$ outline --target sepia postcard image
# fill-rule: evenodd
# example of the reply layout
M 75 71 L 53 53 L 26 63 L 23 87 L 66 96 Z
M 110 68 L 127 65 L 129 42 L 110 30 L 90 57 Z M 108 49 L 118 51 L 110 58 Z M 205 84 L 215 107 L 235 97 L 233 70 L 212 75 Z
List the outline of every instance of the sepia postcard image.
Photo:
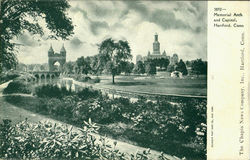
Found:
M 67 159 L 143 160 L 149 159 L 156 160 L 202 160 L 207 158 L 207 65 L 207 1 L 137 1 L 123 0 L 115 1 L 107 0 L 103 1 L 57 0 L 1 0 L 0 29 L 1 40 L 0 73 L 0 159 Z

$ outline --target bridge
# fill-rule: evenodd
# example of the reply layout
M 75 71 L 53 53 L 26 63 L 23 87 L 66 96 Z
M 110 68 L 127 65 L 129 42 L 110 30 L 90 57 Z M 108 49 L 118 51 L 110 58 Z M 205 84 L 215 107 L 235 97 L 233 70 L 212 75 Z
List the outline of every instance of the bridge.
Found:
M 61 72 L 59 71 L 29 71 L 30 74 L 35 75 L 33 76 L 37 79 L 35 80 L 41 82 L 43 80 L 45 80 L 45 82 L 51 81 L 50 82 L 54 79 L 58 77 L 59 77 Z

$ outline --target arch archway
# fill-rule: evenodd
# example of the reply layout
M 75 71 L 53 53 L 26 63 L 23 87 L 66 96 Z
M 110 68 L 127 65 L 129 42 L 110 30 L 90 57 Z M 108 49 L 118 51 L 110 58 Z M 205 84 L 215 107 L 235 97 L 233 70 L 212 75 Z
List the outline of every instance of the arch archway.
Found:
M 35 76 L 35 81 L 38 82 L 40 77 L 39 76 L 38 74 L 33 75 Z
M 50 76 L 49 74 L 46 74 L 46 83 L 49 83 L 51 81 Z
M 41 83 L 46 83 L 45 77 L 46 79 L 45 74 L 41 74 L 41 78 L 40 76 L 41 80 Z
M 58 61 L 54 61 L 53 64 L 53 71 L 60 71 L 61 69 L 61 63 Z

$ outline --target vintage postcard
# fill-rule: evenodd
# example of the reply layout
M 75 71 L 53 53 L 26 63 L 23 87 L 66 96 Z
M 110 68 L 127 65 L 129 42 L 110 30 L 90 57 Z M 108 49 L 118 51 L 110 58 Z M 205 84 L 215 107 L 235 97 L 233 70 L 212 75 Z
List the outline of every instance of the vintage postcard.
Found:
M 249 134 L 250 127 L 249 90 L 250 68 L 249 53 L 249 33 L 250 3 L 246 1 L 211 1 L 117 0 L 0 0 L 0 19 L 1 51 L 0 60 L 0 159 L 56 159 L 123 160 L 239 160 L 248 160 L 250 147 Z

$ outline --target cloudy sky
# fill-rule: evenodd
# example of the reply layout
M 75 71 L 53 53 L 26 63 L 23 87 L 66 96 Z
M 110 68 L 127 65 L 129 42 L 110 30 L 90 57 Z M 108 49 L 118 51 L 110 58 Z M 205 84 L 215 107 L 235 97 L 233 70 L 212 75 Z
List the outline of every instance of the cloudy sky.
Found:
M 154 40 L 154 35 L 157 31 L 159 38 L 161 53 L 165 50 L 168 55 L 172 56 L 172 54 L 177 53 L 179 57 L 185 60 L 190 60 L 198 58 L 207 59 L 207 2 L 190 2 L 186 1 L 182 2 L 154 1 L 96 1 L 70 1 L 71 8 L 68 11 L 68 15 L 72 18 L 75 29 L 75 33 L 68 41 L 56 40 L 50 40 L 46 39 L 46 33 L 44 37 L 33 36 L 26 32 L 17 39 L 16 41 L 21 44 L 19 48 L 18 58 L 20 62 L 29 64 L 34 63 L 44 63 L 48 62 L 47 53 L 51 43 L 55 52 L 59 52 L 63 43 L 67 52 L 67 61 L 74 61 L 81 56 L 90 56 L 98 53 L 98 49 L 97 44 L 107 38 L 127 40 L 131 47 L 134 60 L 137 54 L 146 55 L 148 51 L 152 52 L 152 44 Z

